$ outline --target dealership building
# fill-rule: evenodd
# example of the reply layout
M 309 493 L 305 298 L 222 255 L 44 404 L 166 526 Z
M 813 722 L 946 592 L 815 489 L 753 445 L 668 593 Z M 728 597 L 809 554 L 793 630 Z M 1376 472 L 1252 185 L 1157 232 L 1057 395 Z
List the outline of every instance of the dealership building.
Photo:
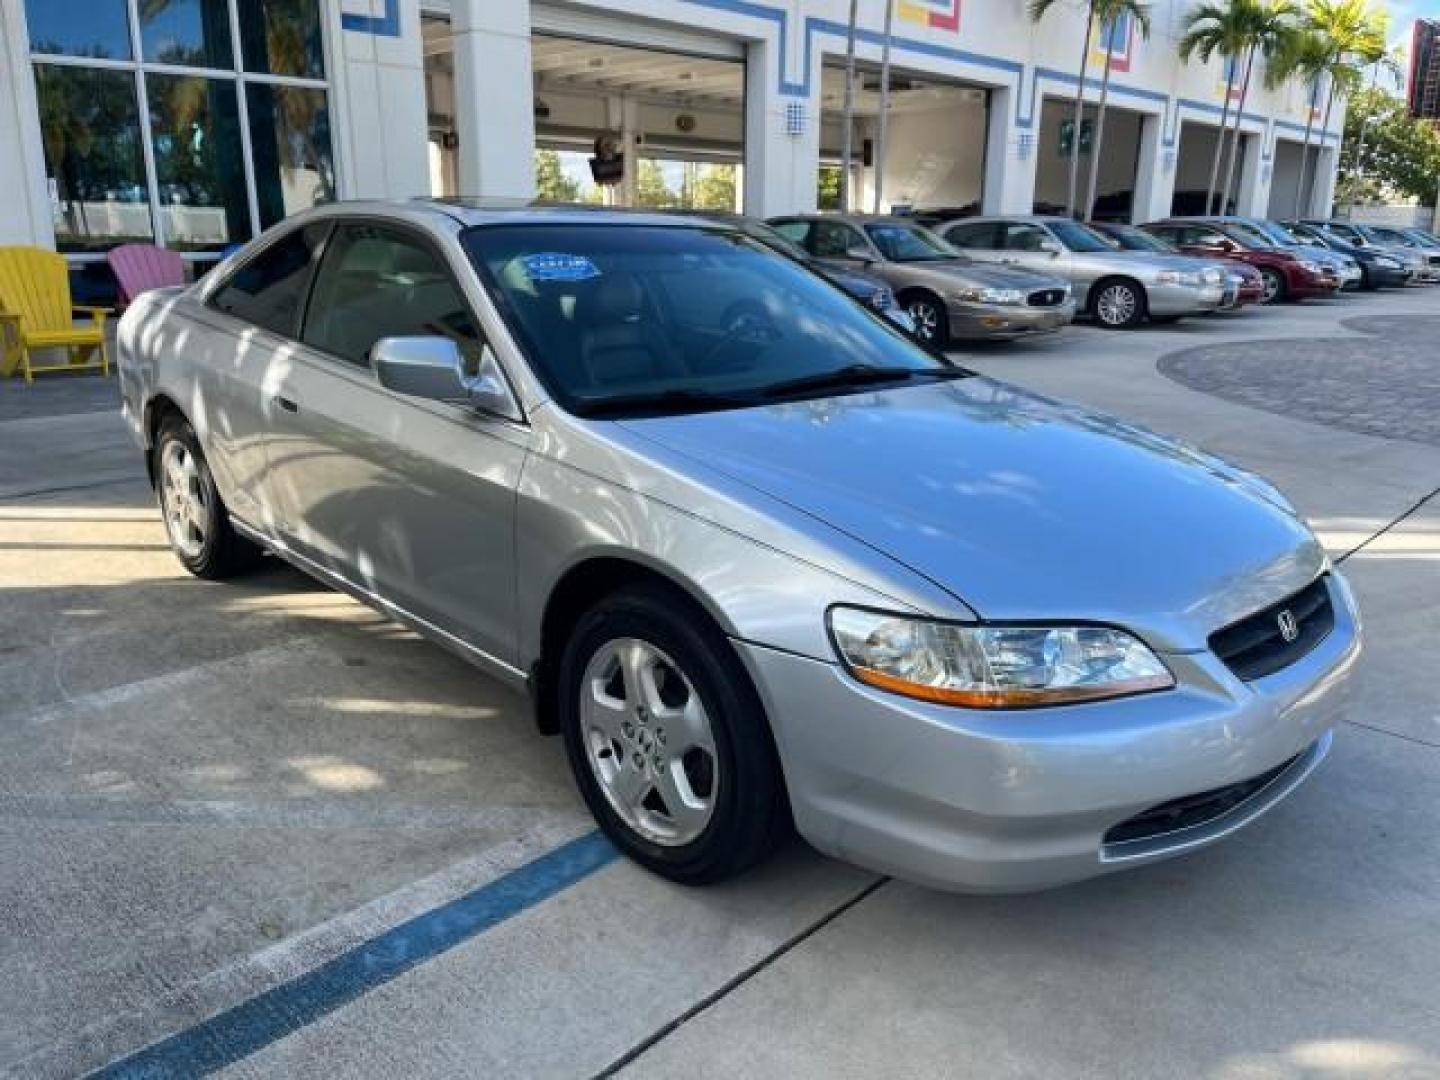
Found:
M 806 210 L 833 201 L 842 147 L 847 0 L 620 0 L 528 3 L 524 0 L 0 0 L 0 244 L 38 244 L 67 253 L 78 280 L 97 285 L 106 248 L 136 240 L 172 247 L 201 264 L 295 211 L 324 199 L 445 194 L 520 202 L 540 195 L 627 205 L 725 205 L 761 216 Z M 881 163 L 876 147 L 885 0 L 860 0 L 854 104 L 852 199 L 869 210 L 878 178 L 885 204 L 1019 212 L 1064 206 L 1073 96 L 1085 29 L 1083 4 L 1059 5 L 1034 25 L 1019 0 L 894 0 L 886 153 Z M 1180 63 L 1175 48 L 1188 0 L 1156 0 L 1148 38 L 1127 20 L 1112 28 L 1112 71 L 1097 190 L 1104 215 L 1145 222 L 1203 199 L 1226 92 L 1224 64 Z M 1270 91 L 1257 69 L 1245 104 L 1235 190 L 1240 213 L 1293 214 L 1307 121 L 1313 121 L 1305 211 L 1323 212 L 1332 200 L 1341 109 L 1321 134 L 1312 92 L 1293 82 Z M 598 141 L 625 159 L 618 182 L 597 186 L 590 172 Z M 1104 41 L 1095 33 L 1086 95 L 1098 101 Z M 1093 137 L 1094 105 L 1079 131 L 1084 178 Z

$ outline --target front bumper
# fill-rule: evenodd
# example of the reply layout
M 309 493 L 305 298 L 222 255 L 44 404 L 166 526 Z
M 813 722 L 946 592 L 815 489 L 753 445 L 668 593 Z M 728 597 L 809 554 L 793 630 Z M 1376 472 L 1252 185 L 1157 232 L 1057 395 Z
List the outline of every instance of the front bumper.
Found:
M 1181 285 L 1146 285 L 1148 311 L 1152 316 L 1167 317 L 1204 313 L 1218 309 L 1222 304 L 1225 289 L 1222 285 L 1187 286 Z
M 996 305 L 952 300 L 948 305 L 951 337 L 963 339 L 1009 339 L 1037 334 L 1053 333 L 1072 322 L 1077 311 L 1073 297 L 1062 304 L 1050 307 L 1035 307 L 1024 305 Z
M 1368 268 L 1370 279 L 1369 283 L 1371 287 L 1381 287 L 1386 288 L 1403 287 L 1415 279 L 1414 271 L 1401 267 L 1383 267 L 1371 263 Z
M 1359 624 L 1350 590 L 1338 574 L 1331 574 L 1334 630 L 1309 653 L 1285 669 L 1251 683 L 1241 682 L 1210 652 L 1165 655 L 1177 678 L 1176 689 L 1107 702 L 1001 713 L 931 705 L 865 687 L 836 665 L 737 641 L 765 702 L 779 748 L 797 828 L 815 847 L 839 858 L 935 887 L 976 892 L 1024 891 L 1045 888 L 1193 850 L 1242 827 L 1292 791 L 1324 755 L 1346 699 L 1347 677 L 1360 651 Z M 1200 827 L 1124 844 L 1105 842 L 1107 831 L 1156 805 L 1256 778 L 1288 761 L 1292 763 L 1262 790 Z

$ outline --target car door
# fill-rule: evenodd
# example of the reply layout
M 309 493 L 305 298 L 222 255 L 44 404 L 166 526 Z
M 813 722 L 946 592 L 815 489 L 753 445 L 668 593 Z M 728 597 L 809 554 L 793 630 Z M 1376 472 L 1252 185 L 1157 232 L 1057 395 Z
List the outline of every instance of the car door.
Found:
M 990 221 L 958 221 L 941 230 L 941 235 L 950 243 L 978 261 L 991 262 L 1002 262 L 1004 257 L 999 240 L 1001 223 Z
M 515 654 L 514 507 L 516 490 L 529 439 L 524 424 L 461 406 L 404 396 L 381 387 L 370 367 L 370 350 L 380 338 L 434 334 L 454 339 L 472 373 L 489 346 L 442 250 L 420 231 L 389 222 L 346 220 L 338 223 L 319 264 L 303 319 L 300 348 L 274 384 L 282 419 L 271 449 L 271 468 L 290 544 L 302 555 L 365 590 L 502 661 L 511 662 Z
M 813 222 L 806 240 L 807 248 L 822 264 L 841 269 L 860 269 L 868 265 L 882 261 L 879 253 L 858 228 L 844 221 L 829 219 L 818 219 Z M 855 252 L 866 252 L 866 258 L 857 258 Z
M 298 336 L 299 319 L 314 268 L 330 226 L 322 221 L 292 230 L 247 259 L 207 296 L 202 314 L 205 330 L 170 346 L 185 356 L 200 375 L 200 400 L 190 407 L 204 411 L 191 418 L 204 433 L 208 462 L 227 506 L 239 519 L 273 536 L 279 520 L 267 449 L 277 420 L 274 398 L 267 388 Z
M 1062 277 L 1074 283 L 1070 255 L 1044 226 L 1032 222 L 1006 221 L 1001 223 L 999 241 L 1003 262 L 1034 271 Z

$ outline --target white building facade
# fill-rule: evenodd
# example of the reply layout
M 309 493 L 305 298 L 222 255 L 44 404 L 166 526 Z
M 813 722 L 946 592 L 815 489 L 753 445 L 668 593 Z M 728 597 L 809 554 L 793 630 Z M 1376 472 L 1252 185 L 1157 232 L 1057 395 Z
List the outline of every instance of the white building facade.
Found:
M 0 0 L 0 244 L 36 244 L 64 251 L 81 271 L 117 242 L 140 241 L 175 247 L 201 263 L 305 206 L 322 199 L 443 194 L 523 202 L 539 194 L 629 205 L 675 204 L 738 209 L 763 217 L 832 203 L 842 144 L 846 0 Z M 895 0 L 886 148 L 881 174 L 885 204 L 1017 212 L 1064 207 L 1073 97 L 1085 31 L 1083 4 L 1059 5 L 1035 25 L 1019 0 Z M 1133 25 L 1118 26 L 1097 191 L 1099 216 L 1140 221 L 1201 209 L 1226 90 L 1223 65 L 1179 62 L 1175 46 L 1189 0 L 1157 0 L 1148 40 Z M 1323 133 L 1310 90 L 1294 83 L 1267 90 L 1257 69 L 1243 113 L 1233 201 L 1241 214 L 1293 214 L 1307 119 L 1313 128 L 1303 211 L 1324 213 L 1332 198 L 1343 103 Z M 859 0 L 852 204 L 870 210 L 877 176 L 878 79 L 885 0 Z M 600 138 L 626 160 L 619 182 L 600 188 L 588 174 Z M 1096 114 L 1092 104 L 1079 132 L 1083 192 Z M 1098 40 L 1090 55 L 1087 100 L 1097 101 L 1103 55 Z

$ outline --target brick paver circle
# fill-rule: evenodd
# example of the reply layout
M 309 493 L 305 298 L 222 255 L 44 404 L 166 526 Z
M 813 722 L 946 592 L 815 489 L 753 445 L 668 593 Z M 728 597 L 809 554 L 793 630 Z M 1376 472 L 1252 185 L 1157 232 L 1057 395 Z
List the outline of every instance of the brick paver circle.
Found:
M 1304 338 L 1255 341 L 1195 348 L 1164 356 L 1158 363 L 1158 371 L 1184 386 L 1230 401 L 1289 417 L 1337 427 L 1354 432 L 1440 446 L 1440 315 L 1359 316 L 1341 324 L 1368 336 L 1321 339 Z

